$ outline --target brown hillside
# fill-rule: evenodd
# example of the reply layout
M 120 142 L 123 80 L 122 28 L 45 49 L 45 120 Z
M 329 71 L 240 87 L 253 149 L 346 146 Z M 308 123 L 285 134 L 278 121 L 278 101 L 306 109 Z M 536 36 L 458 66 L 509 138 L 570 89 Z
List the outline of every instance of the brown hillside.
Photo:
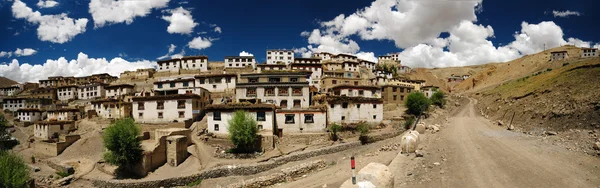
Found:
M 7 87 L 13 85 L 18 84 L 18 82 L 12 80 L 5 77 L 0 76 L 0 87 Z
M 433 74 L 432 73 L 430 69 L 420 68 L 416 68 L 410 73 L 405 75 L 410 79 L 423 80 L 425 80 L 426 85 L 431 85 L 439 87 L 441 91 L 448 93 L 449 89 L 444 78 L 440 78 Z
M 543 51 L 539 53 L 525 56 L 515 60 L 504 63 L 487 64 L 485 69 L 481 70 L 470 78 L 455 86 L 455 90 L 459 91 L 474 92 L 482 91 L 487 88 L 496 86 L 502 83 L 527 76 L 537 72 L 545 70 L 549 68 L 554 68 L 561 67 L 563 63 L 579 59 L 580 55 L 580 48 L 569 45 L 559 47 Z M 559 51 L 563 51 L 563 50 L 568 52 L 570 59 L 559 61 L 550 61 L 550 52 Z

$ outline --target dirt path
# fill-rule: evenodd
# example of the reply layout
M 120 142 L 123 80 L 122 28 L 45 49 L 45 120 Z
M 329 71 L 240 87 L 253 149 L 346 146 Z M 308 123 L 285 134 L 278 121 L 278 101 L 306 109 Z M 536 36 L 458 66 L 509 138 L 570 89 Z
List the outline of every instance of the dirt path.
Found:
M 508 131 L 503 127 L 496 126 L 486 119 L 476 114 L 474 105 L 478 102 L 472 99 L 467 105 L 449 120 L 440 133 L 433 135 L 425 135 L 429 137 L 424 143 L 425 158 L 416 158 L 408 157 L 399 168 L 392 169 L 396 175 L 395 187 L 402 187 L 406 186 L 415 187 L 600 187 L 600 158 L 569 151 L 563 148 L 543 142 L 538 138 Z

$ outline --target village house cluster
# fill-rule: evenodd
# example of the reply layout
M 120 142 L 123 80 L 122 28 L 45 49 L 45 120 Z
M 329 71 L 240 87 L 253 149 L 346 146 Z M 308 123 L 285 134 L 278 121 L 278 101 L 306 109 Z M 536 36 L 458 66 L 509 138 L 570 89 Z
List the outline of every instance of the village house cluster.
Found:
M 26 83 L 0 88 L 3 110 L 12 113 L 18 122 L 34 126 L 35 150 L 50 155 L 58 155 L 69 145 L 80 138 L 72 132 L 78 128 L 78 120 L 94 117 L 106 119 L 132 118 L 137 122 L 143 124 L 166 124 L 175 122 L 189 124 L 206 119 L 207 125 L 204 132 L 224 136 L 228 134 L 229 121 L 236 110 L 246 110 L 256 121 L 261 134 L 282 137 L 286 134 L 319 133 L 328 131 L 328 127 L 334 123 L 345 125 L 360 123 L 380 124 L 383 119 L 384 104 L 402 105 L 407 95 L 412 92 L 422 91 L 430 94 L 436 87 L 426 86 L 425 81 L 407 79 L 403 74 L 410 73 L 411 69 L 402 65 L 397 53 L 378 57 L 378 63 L 385 62 L 394 66 L 383 68 L 376 63 L 347 54 L 316 53 L 311 57 L 294 57 L 293 50 L 267 50 L 266 62 L 258 64 L 253 56 L 228 56 L 218 62 L 210 62 L 208 56 L 191 56 L 159 61 L 155 69 L 143 69 L 123 72 L 119 78 L 106 74 L 98 74 L 82 77 L 72 77 L 54 76 L 36 83 Z M 179 135 L 168 139 L 188 139 Z

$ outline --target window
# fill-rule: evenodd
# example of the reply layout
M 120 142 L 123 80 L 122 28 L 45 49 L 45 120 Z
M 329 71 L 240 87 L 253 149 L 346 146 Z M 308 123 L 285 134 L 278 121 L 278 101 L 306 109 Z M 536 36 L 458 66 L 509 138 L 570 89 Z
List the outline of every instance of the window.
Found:
M 278 88 L 279 97 L 280 96 L 289 96 L 289 93 L 288 88 Z
M 158 112 L 158 118 L 162 119 L 163 117 L 163 112 Z
M 249 78 L 248 81 L 250 83 L 257 83 L 258 82 L 258 78 Z
M 377 106 L 376 104 L 373 104 L 373 107 L 374 109 L 378 107 Z
M 141 118 L 143 117 L 143 113 L 138 113 L 138 117 Z
M 395 87 L 393 87 L 393 92 L 397 92 L 397 88 Z
M 298 78 L 290 78 L 290 82 L 298 82 Z
M 361 107 L 361 104 L 357 104 L 356 107 L 359 108 Z
M 163 88 L 163 84 L 159 84 L 161 83 L 157 84 L 158 86 L 158 88 Z
M 287 108 L 287 100 L 282 100 L 280 103 L 280 107 L 283 108 Z
M 188 87 L 189 86 L 189 82 L 183 82 L 183 87 Z
M 286 114 L 285 116 L 286 120 L 285 118 L 285 124 L 294 124 L 295 121 L 293 120 L 295 119 L 294 116 L 296 115 L 292 114 Z
M 348 103 L 342 103 L 342 108 L 348 108 Z
M 184 111 L 179 111 L 178 114 L 179 114 L 179 118 L 185 118 L 185 114 Z
M 266 121 L 265 112 L 259 112 L 261 111 L 257 112 L 257 121 Z
M 173 88 L 175 87 L 175 83 L 170 83 L 170 87 Z
M 164 108 L 164 101 L 157 101 L 157 110 L 163 110 Z
M 300 100 L 294 100 L 293 103 L 294 106 L 292 107 L 297 108 L 301 108 L 301 104 Z
M 375 115 L 373 115 L 373 120 L 375 120 L 377 116 Z
M 281 79 L 279 78 L 269 78 L 268 81 L 272 83 L 276 83 L 281 81 Z
M 178 100 L 177 103 L 178 106 L 176 107 L 179 109 L 185 109 L 185 105 L 186 101 L 184 100 Z
M 220 121 L 221 119 L 221 112 L 219 112 L 215 111 L 214 113 L 213 111 L 213 120 Z
M 293 96 L 302 96 L 302 88 L 293 88 L 293 94 L 292 92 Z
M 231 78 L 229 77 L 227 78 L 226 79 L 226 83 L 231 83 Z
M 259 125 L 257 126 L 259 130 L 262 130 L 263 129 L 263 125 Z
M 396 101 L 397 99 L 397 95 L 393 95 L 393 100 Z
M 330 108 L 334 108 L 334 104 L 330 104 Z
M 314 123 L 314 119 L 313 116 L 315 115 L 311 114 L 306 114 L 304 115 L 305 117 L 304 123 Z
M 138 102 L 138 110 L 144 110 L 144 103 L 142 102 Z
M 345 116 L 341 116 L 341 119 L 342 121 L 345 120 Z
M 219 131 L 219 124 L 215 124 L 214 127 L 214 131 Z
M 256 88 L 247 88 L 246 95 L 248 97 L 256 97 Z
M 404 92 L 404 88 L 400 88 L 400 92 Z
M 332 84 L 337 84 L 337 80 L 332 80 Z
M 275 88 L 265 88 L 265 96 L 275 96 Z
M 60 126 L 60 130 L 64 130 L 64 125 L 61 124 Z
M 358 81 L 354 81 L 354 85 L 358 85 Z
M 363 90 L 359 90 L 358 93 L 359 96 L 363 96 L 364 95 L 364 91 Z

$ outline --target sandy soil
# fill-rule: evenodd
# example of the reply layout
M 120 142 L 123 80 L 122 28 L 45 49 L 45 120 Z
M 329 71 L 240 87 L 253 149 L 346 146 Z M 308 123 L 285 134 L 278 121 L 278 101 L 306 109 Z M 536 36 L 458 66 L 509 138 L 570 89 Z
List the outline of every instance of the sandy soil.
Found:
M 474 107 L 476 101 L 472 99 L 466 107 L 450 118 L 448 124 L 444 125 L 440 133 L 432 135 L 426 135 L 427 139 L 422 143 L 425 156 L 421 158 L 408 157 L 399 155 L 393 162 L 395 176 L 395 187 L 598 187 L 600 183 L 600 158 L 569 151 L 563 148 L 542 141 L 534 137 L 505 130 L 505 127 L 498 127 L 485 118 L 478 116 Z

